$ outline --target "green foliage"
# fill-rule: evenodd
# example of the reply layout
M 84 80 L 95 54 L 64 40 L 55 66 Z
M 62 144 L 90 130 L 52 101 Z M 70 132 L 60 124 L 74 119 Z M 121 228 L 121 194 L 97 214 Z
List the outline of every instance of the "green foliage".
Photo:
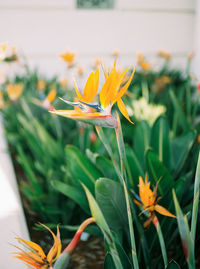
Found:
M 22 76 L 17 76 L 13 82 L 21 82 L 24 88 L 23 96 L 12 104 L 6 96 L 7 105 L 3 110 L 5 131 L 13 158 L 21 191 L 26 201 L 26 207 L 50 227 L 55 228 L 57 223 L 61 223 L 61 228 L 65 236 L 76 229 L 78 224 L 90 214 L 95 217 L 98 226 L 88 227 L 87 232 L 92 234 L 104 236 L 106 249 L 104 268 L 164 268 L 175 269 L 180 267 L 185 269 L 184 250 L 189 268 L 195 268 L 195 255 L 199 249 L 195 244 L 200 238 L 196 230 L 198 225 L 200 168 L 199 160 L 195 177 L 195 167 L 200 147 L 197 142 L 197 135 L 200 131 L 200 126 L 198 116 L 199 110 L 199 97 L 188 73 L 184 75 L 177 70 L 171 70 L 166 64 L 161 70 L 137 71 L 133 83 L 130 87 L 126 104 L 131 108 L 132 101 L 144 97 L 148 104 L 163 104 L 166 108 L 166 113 L 156 117 L 154 122 L 138 119 L 133 114 L 135 125 L 131 125 L 123 119 L 122 124 L 126 144 L 124 148 L 121 125 L 117 131 L 117 141 L 112 130 L 106 130 L 99 127 L 95 128 L 99 137 L 96 142 L 92 142 L 90 138 L 91 127 L 80 125 L 60 117 L 55 117 L 42 107 L 36 104 L 34 99 L 44 98 L 53 86 L 57 87 L 57 96 L 71 96 L 71 92 L 59 84 L 57 78 L 46 80 L 46 86 L 43 93 L 38 93 L 36 85 L 40 78 L 36 72 L 30 72 Z M 159 222 L 157 233 L 152 224 L 148 229 L 142 227 L 148 216 L 148 212 L 142 212 L 143 208 L 136 206 L 133 201 L 139 198 L 138 191 L 139 176 L 144 178 L 147 171 L 152 188 L 158 184 L 157 196 L 162 198 L 159 203 L 172 213 L 176 212 L 177 220 L 160 215 L 156 212 Z M 62 254 L 53 267 L 59 269 L 68 263 L 69 256 Z M 159 84 L 159 79 L 165 76 L 169 77 L 169 83 Z M 52 105 L 62 109 L 58 100 L 54 100 Z M 1 87 L 6 94 L 6 84 Z M 185 247 L 182 251 L 180 237 Z

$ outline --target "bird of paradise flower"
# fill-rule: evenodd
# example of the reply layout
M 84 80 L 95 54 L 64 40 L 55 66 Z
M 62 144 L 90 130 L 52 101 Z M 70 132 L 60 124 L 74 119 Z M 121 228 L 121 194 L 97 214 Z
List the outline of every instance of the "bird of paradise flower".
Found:
M 19 247 L 16 247 L 21 251 L 19 252 L 15 252 L 13 253 L 17 259 L 22 260 L 26 265 L 29 268 L 34 269 L 32 268 L 43 269 L 48 269 L 56 260 L 60 255 L 61 253 L 62 246 L 61 242 L 60 237 L 59 227 L 57 225 L 57 235 L 56 235 L 52 232 L 50 228 L 43 224 L 41 224 L 42 226 L 50 232 L 53 237 L 54 241 L 54 243 L 52 247 L 49 251 L 47 255 L 46 255 L 41 247 L 37 244 L 31 241 L 23 240 L 25 239 L 17 238 L 17 239 L 20 244 L 28 250 L 26 251 L 25 251 Z
M 145 176 L 145 180 L 144 182 L 141 176 L 139 178 L 139 193 L 140 201 L 139 201 L 135 199 L 134 201 L 137 205 L 141 206 L 144 210 L 143 209 L 142 213 L 148 211 L 149 216 L 147 220 L 144 224 L 144 227 L 148 227 L 155 217 L 155 211 L 156 211 L 161 214 L 169 217 L 176 218 L 176 216 L 171 213 L 166 209 L 162 206 L 158 205 L 158 203 L 160 199 L 160 197 L 157 198 L 157 189 L 159 182 L 157 184 L 153 191 L 150 188 L 150 182 L 148 182 L 148 177 L 146 172 Z
M 134 75 L 134 70 L 125 84 L 124 82 L 124 78 L 128 70 L 128 68 L 121 72 L 117 71 L 116 66 L 116 59 L 114 64 L 109 74 L 108 74 L 106 69 L 104 68 L 105 81 L 101 89 L 99 96 L 99 102 L 93 102 L 97 94 L 99 85 L 99 69 L 91 73 L 88 78 L 86 83 L 82 95 L 75 81 L 74 84 L 77 96 L 79 101 L 77 102 L 71 102 L 61 99 L 68 104 L 73 106 L 76 108 L 73 110 L 55 110 L 49 112 L 65 117 L 104 127 L 117 128 L 117 121 L 111 113 L 112 107 L 116 102 L 119 109 L 126 119 L 132 123 L 129 117 L 128 112 L 122 99 L 128 88 Z

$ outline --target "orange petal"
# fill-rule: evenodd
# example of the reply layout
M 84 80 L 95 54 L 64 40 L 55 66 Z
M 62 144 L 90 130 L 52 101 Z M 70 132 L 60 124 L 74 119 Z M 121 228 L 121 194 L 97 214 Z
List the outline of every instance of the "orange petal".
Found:
M 47 228 L 52 235 L 54 239 L 54 244 L 50 250 L 47 256 L 47 261 L 50 263 L 54 262 L 59 256 L 61 254 L 61 250 L 62 246 L 60 238 L 59 226 L 57 226 L 57 236 L 55 236 L 55 235 L 47 226 L 43 225 L 46 229 Z
M 112 76 L 110 74 L 105 81 L 100 92 L 100 102 L 101 106 L 106 107 L 105 103 L 106 101 L 107 94 L 111 84 L 112 80 Z
M 78 99 L 82 101 L 83 96 L 81 94 L 79 91 L 76 83 L 75 80 L 73 80 L 76 93 L 78 97 Z
M 166 216 L 176 218 L 176 216 L 172 214 L 166 209 L 163 207 L 159 205 L 155 205 L 154 209 L 159 213 Z
M 50 103 L 55 99 L 57 92 L 55 88 L 52 88 L 50 92 L 48 94 L 46 98 Z
M 88 79 L 84 88 L 83 95 L 83 100 L 80 101 L 88 102 L 88 103 L 93 101 L 93 100 L 96 95 L 98 90 L 99 78 L 99 69 L 97 69 L 94 74 L 92 71 L 91 73 L 88 78 Z
M 138 200 L 134 199 L 134 203 L 142 207 L 142 205 Z
M 120 111 L 127 120 L 133 124 L 134 124 L 130 119 L 128 113 L 128 112 L 124 103 L 121 98 L 117 101 L 117 104 Z
M 20 238 L 16 238 L 19 242 L 23 244 L 24 243 L 26 247 L 26 244 L 28 248 L 32 250 L 32 251 L 37 253 L 43 260 L 46 256 L 42 248 L 37 244 L 31 241 L 28 241 Z
M 133 69 L 133 71 L 127 83 L 123 86 L 113 102 L 115 102 L 123 96 L 127 90 L 133 78 L 135 71 L 135 69 Z
M 56 260 L 57 258 L 61 253 L 61 249 L 62 247 L 60 237 L 59 227 L 57 225 L 57 236 L 52 232 L 50 228 L 45 225 L 40 223 L 40 225 L 41 225 L 49 231 L 53 237 L 54 241 L 53 247 L 50 250 L 47 256 L 47 260 L 50 264 Z

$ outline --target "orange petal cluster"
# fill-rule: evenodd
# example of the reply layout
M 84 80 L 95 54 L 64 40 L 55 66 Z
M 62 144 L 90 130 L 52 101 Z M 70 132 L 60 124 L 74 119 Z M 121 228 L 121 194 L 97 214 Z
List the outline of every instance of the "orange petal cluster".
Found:
M 99 102 L 95 103 L 91 103 L 97 98 L 98 89 L 99 85 L 99 69 L 91 73 L 88 78 L 82 93 L 80 92 L 76 83 L 74 82 L 76 93 L 79 101 L 76 105 L 78 109 L 70 110 L 56 110 L 51 112 L 62 116 L 87 122 L 97 125 L 101 126 L 106 127 L 116 128 L 116 120 L 111 114 L 112 107 L 116 102 L 119 109 L 126 119 L 133 123 L 130 119 L 125 105 L 122 100 L 123 95 L 125 94 L 133 78 L 135 69 L 127 80 L 127 74 L 128 69 L 126 69 L 122 72 L 119 72 L 116 68 L 116 59 L 114 64 L 109 74 L 108 74 L 106 69 L 104 68 L 105 81 L 101 89 L 99 96 Z M 75 106 L 75 104 L 67 101 L 65 102 L 67 103 Z
M 157 185 L 152 192 L 151 188 L 150 190 L 150 182 L 148 182 L 148 177 L 146 172 L 145 176 L 145 180 L 144 182 L 141 176 L 139 178 L 139 195 L 141 202 L 137 200 L 135 200 L 133 201 L 144 209 L 144 211 L 148 211 L 149 215 L 149 217 L 147 221 L 144 224 L 145 227 L 149 225 L 154 218 L 155 216 L 154 210 L 161 214 L 166 216 L 175 218 L 176 216 L 169 212 L 168 210 L 161 206 L 157 204 L 159 200 L 159 197 L 157 200 Z
M 59 228 L 57 225 L 57 235 L 56 235 L 52 232 L 50 228 L 43 224 L 41 224 L 42 226 L 48 230 L 51 234 L 54 240 L 54 243 L 52 247 L 49 251 L 47 255 L 46 256 L 42 248 L 37 244 L 31 241 L 29 241 L 19 238 L 17 238 L 18 242 L 24 246 L 27 250 L 28 251 L 24 251 L 23 249 L 16 247 L 21 251 L 13 253 L 17 259 L 21 260 L 25 263 L 28 268 L 35 269 L 48 269 L 51 265 L 58 258 L 61 253 L 62 246 L 61 244 Z
M 8 98 L 9 96 L 10 100 L 15 101 L 21 96 L 23 91 L 23 87 L 22 84 L 18 83 L 14 84 L 10 83 L 7 86 L 7 88 Z

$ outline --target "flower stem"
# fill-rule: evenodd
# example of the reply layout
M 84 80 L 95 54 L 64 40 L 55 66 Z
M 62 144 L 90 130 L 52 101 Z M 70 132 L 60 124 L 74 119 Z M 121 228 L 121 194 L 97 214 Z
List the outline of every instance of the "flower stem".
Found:
M 121 175 L 123 183 L 124 190 L 126 202 L 127 211 L 129 226 L 129 230 L 131 242 L 131 250 L 133 265 L 134 265 L 134 269 L 139 269 L 139 265 L 138 263 L 136 247 L 134 231 L 133 225 L 133 221 L 132 216 L 130 203 L 129 196 L 127 188 L 127 185 L 124 179 L 124 175 L 126 177 L 124 162 L 126 162 L 126 156 L 124 143 L 123 134 L 121 129 L 121 125 L 118 113 L 117 115 L 117 120 L 118 126 L 116 130 L 116 136 L 119 153 L 120 157 L 121 167 Z
M 158 237 L 160 242 L 161 250 L 162 254 L 165 267 L 167 267 L 168 263 L 167 255 L 166 250 L 166 249 L 163 236 L 161 229 L 160 224 L 157 217 L 156 216 L 152 219 L 154 220 L 152 221 L 157 231 Z
M 95 218 L 91 217 L 91 218 L 86 219 L 80 226 L 73 238 L 69 244 L 64 250 L 63 253 L 67 252 L 71 254 L 75 249 L 78 243 L 83 232 L 88 225 L 92 223 L 96 222 Z

